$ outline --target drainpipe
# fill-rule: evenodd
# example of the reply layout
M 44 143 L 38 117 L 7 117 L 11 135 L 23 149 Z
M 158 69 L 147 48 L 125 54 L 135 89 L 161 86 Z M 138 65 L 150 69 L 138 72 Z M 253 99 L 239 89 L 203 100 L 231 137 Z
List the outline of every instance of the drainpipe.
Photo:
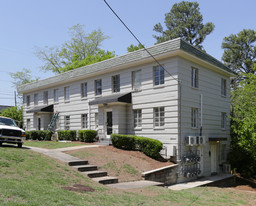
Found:
M 179 118 L 178 127 L 179 127 L 178 131 L 179 135 L 178 134 L 179 142 L 178 140 L 179 144 L 179 152 L 178 161 L 181 161 L 182 157 L 182 143 L 181 128 L 181 87 L 182 89 L 181 84 L 181 80 L 179 80 L 178 83 L 178 88 L 179 92 L 178 96 L 179 112 L 178 110 L 179 114 Z
M 91 116 L 90 105 L 90 101 L 88 101 L 88 126 L 90 130 L 91 128 Z
M 202 136 L 202 132 L 203 120 L 203 94 L 200 95 L 201 103 L 201 113 L 200 111 L 201 115 L 201 117 L 200 120 L 201 118 L 200 125 L 200 136 Z

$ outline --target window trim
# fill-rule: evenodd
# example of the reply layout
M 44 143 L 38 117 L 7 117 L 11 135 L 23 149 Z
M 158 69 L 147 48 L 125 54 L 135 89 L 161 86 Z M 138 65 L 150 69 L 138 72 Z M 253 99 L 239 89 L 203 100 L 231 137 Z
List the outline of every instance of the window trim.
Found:
M 65 115 L 64 118 L 64 130 L 71 130 L 70 129 L 70 118 L 71 120 L 70 115 Z M 69 117 L 69 119 L 66 118 Z M 68 129 L 67 128 L 68 126 Z
M 221 128 L 222 130 L 226 130 L 227 128 L 227 113 L 225 112 L 221 112 Z
M 48 100 L 49 98 L 48 91 L 44 91 L 43 94 L 43 103 L 47 105 L 48 105 Z
M 165 85 L 165 72 L 164 65 L 160 65 L 162 66 L 154 66 L 153 69 L 153 83 L 154 87 L 160 87 Z M 159 74 L 158 81 L 160 83 L 156 84 L 156 72 L 157 68 L 159 70 Z M 164 76 L 163 77 L 163 81 L 161 84 L 161 76 Z M 160 74 L 162 73 L 162 75 Z
M 221 78 L 221 95 L 222 97 L 226 97 L 227 95 L 227 80 L 225 78 Z
M 141 91 L 142 85 L 141 73 L 141 69 L 137 70 L 135 70 L 131 72 L 132 78 L 132 90 L 135 91 Z M 138 79 L 139 81 L 139 87 L 137 88 L 138 87 L 134 87 L 136 86 L 135 82 L 136 76 L 140 79 Z M 135 75 L 138 74 L 139 74 L 139 76 Z
M 116 93 L 120 92 L 120 74 L 116 74 L 118 75 L 114 75 L 111 77 L 112 89 L 112 93 Z
M 65 102 L 69 102 L 70 100 L 70 86 L 66 86 L 65 88 L 64 86 L 64 100 Z
M 153 123 L 154 129 L 163 129 L 165 125 L 165 107 L 161 106 L 163 107 L 154 107 L 153 110 Z M 163 122 L 160 121 L 162 121 L 161 119 L 163 118 Z M 160 110 L 163 109 L 163 111 Z M 163 116 L 160 115 L 163 114 Z M 158 121 L 157 119 L 158 117 Z
M 58 89 L 54 89 L 54 103 L 59 103 L 59 89 L 57 88 Z M 57 97 L 56 95 L 57 93 Z
M 191 128 L 194 129 L 198 129 L 199 121 L 199 109 L 194 107 L 192 107 L 191 110 Z
M 134 109 L 133 112 L 133 118 L 134 122 L 133 121 L 133 126 L 135 130 L 137 129 L 141 129 L 142 127 L 142 109 Z M 135 123 L 136 121 L 137 123 L 136 125 Z
M 30 95 L 27 95 L 26 98 L 26 106 L 29 107 L 30 105 Z
M 87 82 L 83 82 L 82 84 L 81 82 L 81 97 L 82 99 L 86 99 L 88 94 L 88 87 Z
M 192 67 L 191 68 L 191 87 L 197 89 L 199 88 L 199 72 L 198 68 Z
M 81 115 L 81 128 L 84 129 L 88 129 L 88 114 L 86 113 L 82 114 Z
M 94 83 L 95 89 L 95 96 L 101 96 L 102 94 L 102 79 L 96 79 Z M 100 93 L 97 93 L 97 84 L 98 80 L 100 83 L 100 87 L 99 90 L 100 88 Z
M 34 105 L 37 106 L 38 105 L 38 93 L 35 93 L 34 96 Z M 35 101 L 36 99 L 37 101 Z

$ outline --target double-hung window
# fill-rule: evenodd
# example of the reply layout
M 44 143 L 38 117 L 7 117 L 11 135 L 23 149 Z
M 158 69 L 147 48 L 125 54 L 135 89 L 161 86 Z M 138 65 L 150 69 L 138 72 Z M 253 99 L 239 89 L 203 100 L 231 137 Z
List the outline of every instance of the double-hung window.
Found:
M 226 129 L 227 115 L 225 112 L 222 112 L 221 115 L 221 129 Z
M 27 119 L 27 128 L 25 128 L 29 131 L 31 128 L 31 123 L 30 119 Z
M 82 129 L 88 128 L 88 119 L 87 121 L 88 115 L 86 114 L 82 114 L 81 117 L 81 125 Z
M 155 108 L 154 109 L 154 127 L 163 127 L 165 123 L 165 114 L 164 107 L 157 107 Z
M 96 80 L 95 81 L 95 95 L 101 95 L 102 93 L 102 80 L 100 79 Z
M 163 66 L 158 66 L 153 68 L 154 72 L 154 84 L 155 86 L 159 85 L 163 85 L 165 81 L 165 71 Z
M 44 104 L 48 105 L 48 91 L 44 91 L 43 96 L 43 100 Z
M 132 89 L 135 90 L 140 90 L 141 88 L 141 70 L 136 70 L 138 71 L 133 71 L 132 74 Z
M 58 89 L 54 89 L 54 102 L 57 103 L 59 102 L 59 94 Z
M 227 92 L 227 83 L 226 79 L 222 78 L 221 79 L 221 94 L 222 96 L 226 96 Z
M 112 91 L 113 93 L 120 92 L 120 75 L 114 75 L 116 76 L 112 76 Z
M 30 105 L 30 95 L 27 95 L 26 98 L 26 104 L 28 108 Z
M 87 82 L 85 82 L 81 84 L 81 98 L 83 98 L 87 97 Z
M 69 101 L 70 97 L 70 87 L 64 87 L 64 99 L 65 101 Z
M 137 109 L 135 110 L 134 111 L 134 128 L 141 128 L 142 126 L 142 110 L 141 109 Z
M 34 105 L 37 106 L 38 104 L 38 93 L 34 94 Z
M 69 130 L 70 128 L 70 116 L 64 116 L 64 128 L 65 130 Z
M 198 88 L 198 69 L 193 67 L 192 66 L 191 73 L 191 86 L 194 88 Z
M 198 108 L 191 108 L 191 127 L 194 128 L 198 128 Z

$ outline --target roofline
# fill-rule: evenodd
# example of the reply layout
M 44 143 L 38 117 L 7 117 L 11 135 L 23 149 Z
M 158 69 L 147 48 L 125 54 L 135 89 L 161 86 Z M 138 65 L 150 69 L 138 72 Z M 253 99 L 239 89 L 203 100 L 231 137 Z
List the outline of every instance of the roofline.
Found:
M 152 57 L 149 55 L 145 49 L 142 49 L 132 52 L 119 56 L 114 57 L 97 63 L 85 66 L 50 77 L 42 80 L 40 80 L 27 84 L 18 87 L 18 92 L 23 93 L 32 91 L 40 89 L 48 88 L 48 87 L 82 79 L 92 76 L 100 74 L 110 70 L 117 69 L 122 69 L 138 63 L 144 63 L 149 61 L 153 61 Z M 157 58 L 158 57 L 163 56 L 168 53 L 175 53 L 175 51 L 182 50 L 189 53 L 198 58 L 218 67 L 221 70 L 225 70 L 230 76 L 234 76 L 235 73 L 222 63 L 210 55 L 196 48 L 180 38 L 176 38 L 147 48 L 150 53 Z

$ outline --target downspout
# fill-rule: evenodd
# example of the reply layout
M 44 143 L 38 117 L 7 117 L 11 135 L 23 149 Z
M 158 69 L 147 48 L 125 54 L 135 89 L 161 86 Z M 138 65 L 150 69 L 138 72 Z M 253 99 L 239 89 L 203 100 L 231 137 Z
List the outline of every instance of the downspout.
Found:
M 90 101 L 88 101 L 88 128 L 91 129 L 91 116 L 90 105 Z
M 179 112 L 178 110 L 179 114 L 179 120 L 178 127 L 179 127 L 178 131 L 179 135 L 178 134 L 179 142 L 178 140 L 179 144 L 179 152 L 178 161 L 181 161 L 182 157 L 182 143 L 181 128 L 181 87 L 182 89 L 181 84 L 181 80 L 178 80 L 178 88 L 179 92 L 178 96 Z
M 201 112 L 200 123 L 200 136 L 202 136 L 202 132 L 203 120 L 203 94 L 200 95 L 201 103 L 201 109 L 200 114 Z

